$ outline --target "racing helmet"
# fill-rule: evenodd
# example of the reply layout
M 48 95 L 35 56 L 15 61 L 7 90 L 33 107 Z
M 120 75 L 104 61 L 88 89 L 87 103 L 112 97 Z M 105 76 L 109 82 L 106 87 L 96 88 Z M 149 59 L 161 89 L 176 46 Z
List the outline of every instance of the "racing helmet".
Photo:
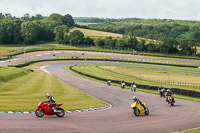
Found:
M 50 94 L 48 93 L 47 92 L 45 96 L 48 98 L 49 98 Z
M 167 89 L 167 92 L 171 92 L 170 89 Z
M 137 99 L 136 96 L 133 96 L 132 99 L 134 101 L 138 100 Z

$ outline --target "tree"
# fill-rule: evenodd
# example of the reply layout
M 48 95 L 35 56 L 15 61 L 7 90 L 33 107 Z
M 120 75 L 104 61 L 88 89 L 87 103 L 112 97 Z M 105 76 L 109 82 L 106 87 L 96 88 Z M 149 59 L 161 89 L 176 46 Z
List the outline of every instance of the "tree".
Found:
M 87 37 L 83 40 L 83 44 L 95 45 L 94 44 L 94 40 L 92 38 L 88 37 Z
M 74 31 L 70 33 L 69 38 L 69 42 L 72 44 L 82 44 L 84 39 L 84 35 L 81 31 L 77 30 L 74 30 Z
M 65 24 L 69 27 L 72 27 L 75 23 L 73 17 L 70 15 L 68 14 L 64 16 L 63 19 L 63 24 Z
M 7 18 L 12 18 L 12 15 L 10 13 L 6 13 L 5 16 Z
M 30 21 L 31 19 L 30 14 L 27 13 L 25 14 L 24 15 L 21 19 L 25 21 Z
M 0 19 L 6 18 L 5 17 L 1 12 L 0 14 Z
M 139 51 L 144 51 L 148 48 L 147 47 L 145 44 L 145 40 L 144 39 L 142 40 L 137 44 L 136 49 Z
M 55 21 L 52 21 L 48 19 L 46 19 L 41 22 L 41 27 L 42 27 L 44 31 L 45 41 L 52 41 L 56 38 L 55 37 L 54 31 L 55 27 L 59 26 L 59 23 Z
M 36 14 L 34 18 L 34 20 L 41 20 L 45 18 L 40 14 Z
M 37 31 L 36 26 L 33 22 L 29 21 L 25 21 L 27 22 L 23 22 L 21 25 L 21 32 L 23 39 L 24 43 L 27 44 L 34 44 L 37 40 Z
M 126 47 L 127 45 L 125 40 L 124 39 L 123 37 L 122 39 L 118 39 L 116 42 L 116 47 Z
M 112 39 L 112 37 L 107 37 L 104 42 L 105 42 L 105 46 L 108 47 L 115 47 L 116 43 L 116 40 Z
M 59 43 L 62 44 L 66 44 L 68 41 L 68 34 L 69 30 L 68 26 L 64 25 L 60 26 L 55 27 L 54 32 L 55 36 L 55 40 Z
M 179 42 L 179 46 L 180 50 L 179 54 L 184 55 L 196 55 L 197 50 L 196 46 L 196 42 L 193 40 L 180 40 Z
M 59 14 L 55 13 L 53 15 L 52 13 L 48 19 L 51 21 L 54 21 L 58 23 L 58 25 L 63 25 L 63 16 Z
M 4 24 L 2 24 L 4 23 L 0 21 L 0 44 L 4 44 L 6 41 L 6 34 L 5 33 L 6 29 L 6 25 Z
M 95 45 L 98 47 L 103 47 L 105 45 L 104 40 L 100 38 L 96 38 L 94 41 Z
M 155 44 L 151 42 L 148 44 L 147 45 L 147 50 L 150 52 L 158 52 L 158 50 Z
M 18 19 L 12 18 L 6 18 L 1 21 L 0 22 L 0 43 L 2 44 L 6 44 L 11 43 L 9 44 L 20 43 L 21 41 L 21 37 L 20 26 L 22 22 Z

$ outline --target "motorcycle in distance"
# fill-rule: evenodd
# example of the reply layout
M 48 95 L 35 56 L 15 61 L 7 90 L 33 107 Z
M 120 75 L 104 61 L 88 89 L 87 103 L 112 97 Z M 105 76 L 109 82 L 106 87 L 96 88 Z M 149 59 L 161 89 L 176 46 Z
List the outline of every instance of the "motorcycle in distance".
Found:
M 38 109 L 36 109 L 35 114 L 37 117 L 43 117 L 45 115 L 55 115 L 59 117 L 63 117 L 65 115 L 65 111 L 61 108 L 58 107 L 64 104 L 63 103 L 59 103 L 55 105 L 54 104 L 55 111 L 54 113 L 52 109 L 49 105 L 52 103 L 46 101 L 44 102 L 41 100 L 38 105 Z
M 110 86 L 111 84 L 111 80 L 107 80 L 107 85 Z
M 160 97 L 164 97 L 165 99 L 165 94 L 166 90 L 164 88 L 160 90 L 159 93 Z
M 172 105 L 170 106 L 174 106 L 174 104 L 175 102 L 173 97 L 172 96 L 168 96 L 167 99 L 168 99 L 168 103 Z
M 134 112 L 135 116 L 138 116 L 142 114 L 149 115 L 149 111 L 147 107 L 146 108 L 146 104 L 142 102 L 142 103 L 145 107 L 145 110 L 143 107 L 140 103 L 137 102 L 133 102 L 131 105 L 132 110 L 133 108 L 133 114 Z
M 121 88 L 124 89 L 125 87 L 125 82 L 123 80 L 121 83 Z

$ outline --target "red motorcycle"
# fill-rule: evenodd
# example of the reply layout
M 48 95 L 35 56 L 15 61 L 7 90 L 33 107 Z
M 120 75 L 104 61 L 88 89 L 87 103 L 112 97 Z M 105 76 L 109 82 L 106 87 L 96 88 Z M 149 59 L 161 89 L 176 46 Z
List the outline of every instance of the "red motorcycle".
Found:
M 63 117 L 65 115 L 65 111 L 61 108 L 58 107 L 64 104 L 63 103 L 59 103 L 53 106 L 55 109 L 55 113 L 49 105 L 53 105 L 49 102 L 44 102 L 41 100 L 38 105 L 38 109 L 36 109 L 35 114 L 37 117 L 43 117 L 45 115 L 57 115 L 59 117 Z
M 172 96 L 168 96 L 168 102 L 172 105 L 170 106 L 174 106 L 174 104 L 175 102 L 173 97 Z

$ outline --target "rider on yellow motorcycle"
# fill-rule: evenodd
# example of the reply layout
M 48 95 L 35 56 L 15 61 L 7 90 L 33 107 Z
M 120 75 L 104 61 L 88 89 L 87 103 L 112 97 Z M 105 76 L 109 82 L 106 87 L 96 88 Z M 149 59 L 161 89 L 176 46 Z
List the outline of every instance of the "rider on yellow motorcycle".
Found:
M 138 102 L 145 110 L 146 108 L 142 102 L 135 96 L 133 96 L 132 100 L 134 101 L 132 102 Z

